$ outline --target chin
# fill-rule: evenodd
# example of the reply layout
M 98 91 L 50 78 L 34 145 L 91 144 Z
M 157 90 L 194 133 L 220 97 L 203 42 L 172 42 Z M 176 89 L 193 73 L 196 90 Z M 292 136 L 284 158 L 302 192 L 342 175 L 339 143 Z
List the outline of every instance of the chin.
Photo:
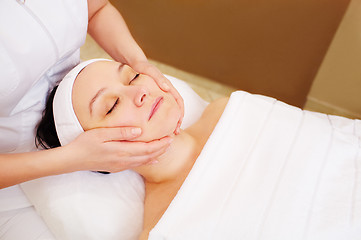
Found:
M 181 115 L 181 114 L 179 107 L 175 103 L 174 107 L 170 108 L 171 110 L 164 113 L 155 117 L 157 118 L 155 122 L 151 125 L 146 127 L 146 129 L 143 129 L 143 134 L 136 140 L 140 141 L 142 141 L 149 142 L 158 139 L 160 139 L 164 137 L 173 135 L 176 128 Z
M 173 125 L 175 126 L 164 127 L 159 129 L 155 132 L 153 128 L 152 133 L 146 132 L 141 136 L 137 139 L 137 141 L 141 141 L 148 142 L 155 140 L 160 139 L 164 137 L 173 135 L 177 125 L 177 123 Z
M 146 129 L 143 129 L 144 133 L 137 139 L 135 140 L 140 141 L 149 142 L 154 140 L 163 138 L 164 137 L 173 135 L 176 128 L 179 120 L 179 116 L 177 117 L 170 117 L 166 119 L 168 121 L 164 124 L 157 124 L 157 126 Z

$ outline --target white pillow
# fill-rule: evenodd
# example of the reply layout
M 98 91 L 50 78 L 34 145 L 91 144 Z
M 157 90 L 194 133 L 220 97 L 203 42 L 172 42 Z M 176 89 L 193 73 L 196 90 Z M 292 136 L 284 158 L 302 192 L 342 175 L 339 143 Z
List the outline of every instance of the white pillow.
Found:
M 144 183 L 141 177 L 136 173 L 132 171 L 124 171 L 119 173 L 106 175 L 87 171 L 66 174 L 41 178 L 21 184 L 22 188 L 29 199 L 34 205 L 37 211 L 42 217 L 56 238 L 61 240 L 74 239 L 74 240 L 85 239 L 89 240 L 96 239 L 108 240 L 115 239 L 120 240 L 137 239 L 139 234 L 142 229 L 143 219 Z M 185 113 L 182 128 L 186 128 L 196 121 L 199 117 L 208 103 L 195 93 L 191 87 L 183 81 L 170 76 L 166 76 L 172 83 L 182 96 L 184 100 L 185 108 Z
M 144 189 L 144 183 L 141 177 L 137 173 L 130 171 L 126 171 L 119 173 L 106 175 L 87 171 L 77 172 L 43 178 L 24 183 L 21 186 L 29 199 L 34 205 L 37 211 L 57 239 L 72 239 L 76 240 L 81 239 L 93 240 L 102 239 L 136 239 L 142 228 Z

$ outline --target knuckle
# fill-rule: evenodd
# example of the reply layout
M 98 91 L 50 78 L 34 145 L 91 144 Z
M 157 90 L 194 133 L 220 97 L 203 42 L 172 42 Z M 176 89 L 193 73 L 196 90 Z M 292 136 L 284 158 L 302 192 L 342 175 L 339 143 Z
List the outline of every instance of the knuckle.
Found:
M 116 158 L 117 156 L 116 160 L 117 158 L 119 162 L 120 161 L 122 162 L 127 160 L 128 157 L 129 159 L 129 154 L 123 150 L 118 150 L 116 153 Z
M 123 138 L 126 138 L 129 134 L 129 132 L 127 128 L 120 128 L 120 133 Z
M 148 156 L 144 159 L 144 163 L 149 163 L 153 161 L 155 159 L 153 157 L 149 156 Z
M 101 140 L 102 140 L 104 134 L 102 130 L 103 129 L 94 129 L 90 131 L 92 132 L 91 133 L 96 139 Z
M 149 155 L 154 152 L 154 148 L 153 150 L 151 147 L 147 147 L 145 148 L 145 152 L 148 156 Z

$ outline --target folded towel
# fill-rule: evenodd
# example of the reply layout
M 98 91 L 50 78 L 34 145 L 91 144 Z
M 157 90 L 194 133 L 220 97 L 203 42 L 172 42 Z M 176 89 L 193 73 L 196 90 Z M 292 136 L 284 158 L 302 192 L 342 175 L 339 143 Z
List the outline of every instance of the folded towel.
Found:
M 220 120 L 187 178 L 176 196 L 154 229 L 150 232 L 149 239 L 188 239 L 242 239 L 247 240 L 260 239 L 294 240 L 301 239 L 329 239 L 330 235 L 347 237 L 337 239 L 360 239 L 361 203 L 361 153 L 360 149 L 361 121 L 305 111 L 270 98 L 239 91 L 232 94 L 229 102 Z

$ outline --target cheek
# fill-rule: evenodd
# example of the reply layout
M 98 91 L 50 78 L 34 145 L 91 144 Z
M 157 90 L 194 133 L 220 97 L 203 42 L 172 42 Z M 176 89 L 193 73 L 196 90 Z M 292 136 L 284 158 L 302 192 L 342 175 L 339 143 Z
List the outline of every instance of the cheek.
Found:
M 169 106 L 169 104 L 166 108 L 164 105 L 164 108 L 162 112 L 152 121 L 147 124 L 145 124 L 143 130 L 143 134 L 139 140 L 145 141 L 149 141 L 162 138 L 163 137 L 167 136 L 172 135 L 177 126 L 177 124 L 181 115 L 178 105 L 174 106 L 174 105 Z
M 117 111 L 105 118 L 103 121 L 99 122 L 98 127 L 138 127 L 143 128 L 144 122 L 144 117 L 140 114 L 142 113 L 129 109 L 124 109 Z
M 112 117 L 110 121 L 113 126 L 130 126 L 141 127 L 143 124 L 143 117 L 138 113 L 140 112 L 132 111 L 122 111 L 124 112 L 119 112 L 113 116 Z

